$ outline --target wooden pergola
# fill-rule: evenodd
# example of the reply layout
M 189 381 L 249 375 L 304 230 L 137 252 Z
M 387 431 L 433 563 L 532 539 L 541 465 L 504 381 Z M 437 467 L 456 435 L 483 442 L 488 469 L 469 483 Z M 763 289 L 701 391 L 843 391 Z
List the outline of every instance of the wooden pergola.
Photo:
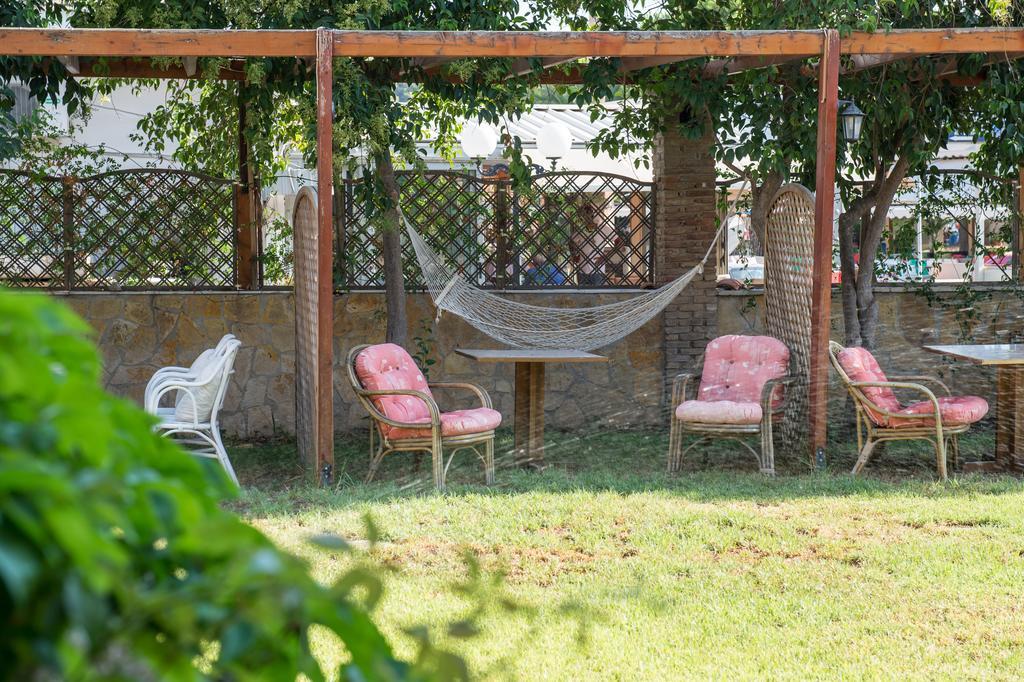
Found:
M 328 29 L 279 31 L 95 29 L 13 29 L 0 29 L 0 50 L 4 55 L 56 57 L 74 64 L 80 74 L 88 77 L 93 60 L 107 57 L 102 76 L 188 78 L 196 76 L 193 57 L 251 58 L 294 57 L 312 63 L 316 83 L 318 194 L 324 198 L 332 195 L 332 103 L 333 59 L 347 57 L 412 58 L 425 70 L 437 69 L 447 61 L 470 58 L 512 58 L 511 77 L 531 73 L 537 65 L 553 69 L 547 82 L 572 83 L 576 77 L 570 63 L 584 58 L 619 57 L 623 73 L 698 58 L 712 58 L 706 67 L 710 73 L 730 73 L 816 57 L 819 98 L 818 117 L 809 415 L 811 456 L 824 452 L 827 433 L 828 344 L 829 340 L 838 93 L 841 56 L 850 56 L 846 68 L 854 70 L 877 67 L 889 62 L 928 55 L 947 56 L 948 72 L 938 74 L 956 80 L 956 67 L 948 55 L 986 53 L 999 60 L 1024 57 L 1024 28 L 899 30 L 873 33 L 852 33 L 841 39 L 838 30 L 710 32 L 515 32 L 349 31 Z M 316 329 L 315 383 L 309 404 L 315 405 L 316 453 L 304 453 L 329 480 L 333 464 L 333 373 L 332 200 L 319 200 L 317 220 L 318 253 L 315 299 Z M 181 68 L 158 69 L 140 58 L 184 57 Z M 219 77 L 239 80 L 242 71 L 234 62 Z

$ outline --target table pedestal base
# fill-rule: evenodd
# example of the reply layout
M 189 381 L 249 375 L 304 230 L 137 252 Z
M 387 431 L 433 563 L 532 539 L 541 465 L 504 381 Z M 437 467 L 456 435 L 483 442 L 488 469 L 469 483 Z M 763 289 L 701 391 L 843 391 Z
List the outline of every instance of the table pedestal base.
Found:
M 1017 365 L 1006 365 L 997 367 L 996 434 L 996 463 L 1001 471 L 1020 472 L 1024 461 L 1024 420 L 1020 414 L 1024 401 L 1024 367 Z
M 544 457 L 544 364 L 540 362 L 516 362 L 515 367 L 515 461 L 518 466 L 529 468 L 543 468 Z
M 997 365 L 997 391 L 995 411 L 996 421 L 996 448 L 994 461 L 982 461 L 964 462 L 963 473 L 1024 473 L 1024 419 L 1019 411 L 1024 407 L 1024 367 L 1017 365 Z

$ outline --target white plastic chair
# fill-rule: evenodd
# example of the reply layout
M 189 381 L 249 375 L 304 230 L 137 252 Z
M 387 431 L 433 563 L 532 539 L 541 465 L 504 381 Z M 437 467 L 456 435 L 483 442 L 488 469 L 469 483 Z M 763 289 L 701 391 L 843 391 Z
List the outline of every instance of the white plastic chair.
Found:
M 153 375 L 147 385 L 145 393 L 145 400 L 147 404 L 156 384 L 166 376 L 177 375 L 183 375 L 193 378 L 211 357 L 217 355 L 222 355 L 225 351 L 229 342 L 236 339 L 234 335 L 229 333 L 222 337 L 215 348 L 203 351 L 196 359 L 190 367 L 169 366 L 158 369 Z
M 223 404 L 233 367 L 233 363 L 241 343 L 236 338 L 225 336 L 215 349 L 205 350 L 190 368 L 164 368 L 156 373 L 147 386 L 145 398 L 145 410 L 161 419 L 155 429 L 164 436 L 170 437 L 188 448 L 192 454 L 217 459 L 237 486 L 238 480 L 223 444 L 219 431 L 218 416 Z M 175 394 L 175 406 L 160 407 L 161 398 L 170 394 Z

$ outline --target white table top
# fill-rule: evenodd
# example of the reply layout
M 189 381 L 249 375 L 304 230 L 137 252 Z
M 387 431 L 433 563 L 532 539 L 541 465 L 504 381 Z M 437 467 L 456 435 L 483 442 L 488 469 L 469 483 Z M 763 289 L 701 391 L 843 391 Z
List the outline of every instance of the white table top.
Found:
M 470 349 L 456 348 L 455 353 L 483 362 L 499 363 L 504 362 L 529 363 L 548 363 L 552 362 L 569 363 L 592 362 L 608 362 L 607 357 L 580 351 L 555 349 Z
M 1013 365 L 1024 364 L 1024 344 L 966 344 L 964 345 L 933 345 L 923 346 L 926 351 L 950 356 L 982 365 Z

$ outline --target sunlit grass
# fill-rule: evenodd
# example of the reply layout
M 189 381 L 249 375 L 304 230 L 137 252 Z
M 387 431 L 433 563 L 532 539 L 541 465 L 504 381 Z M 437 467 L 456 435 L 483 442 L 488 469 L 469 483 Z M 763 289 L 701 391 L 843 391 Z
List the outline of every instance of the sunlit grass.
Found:
M 355 540 L 365 538 L 364 515 L 371 514 L 382 534 L 368 558 L 387 568 L 386 591 L 376 616 L 404 656 L 414 649 L 403 629 L 420 624 L 441 626 L 464 617 L 471 604 L 449 588 L 466 575 L 465 551 L 476 557 L 486 570 L 506 573 L 504 591 L 532 611 L 508 617 L 487 617 L 479 637 L 441 640 L 465 656 L 475 672 L 522 679 L 837 678 L 1017 678 L 1024 667 L 1024 486 L 1015 478 L 957 477 L 944 485 L 934 480 L 933 459 L 922 445 L 889 447 L 865 478 L 845 475 L 853 456 L 849 438 L 838 438 L 830 452 L 834 464 L 828 472 L 812 472 L 800 459 L 784 458 L 777 479 L 762 478 L 742 450 L 721 445 L 691 459 L 681 475 L 665 474 L 665 433 L 606 432 L 583 438 L 549 433 L 548 469 L 540 473 L 515 470 L 504 456 L 496 488 L 482 487 L 482 467 L 468 455 L 452 471 L 447 495 L 430 492 L 428 462 L 416 473 L 411 456 L 392 456 L 374 484 L 364 486 L 365 439 L 338 439 L 339 486 L 327 491 L 308 486 L 294 464 L 295 445 L 283 443 L 233 449 L 233 457 L 248 488 L 236 506 L 250 521 L 284 547 L 307 558 L 319 580 L 330 580 L 350 565 L 349 556 L 310 547 L 308 536 L 327 531 Z M 991 450 L 992 437 L 982 431 L 964 443 L 965 459 Z M 320 652 L 337 658 L 335 648 L 319 641 Z

